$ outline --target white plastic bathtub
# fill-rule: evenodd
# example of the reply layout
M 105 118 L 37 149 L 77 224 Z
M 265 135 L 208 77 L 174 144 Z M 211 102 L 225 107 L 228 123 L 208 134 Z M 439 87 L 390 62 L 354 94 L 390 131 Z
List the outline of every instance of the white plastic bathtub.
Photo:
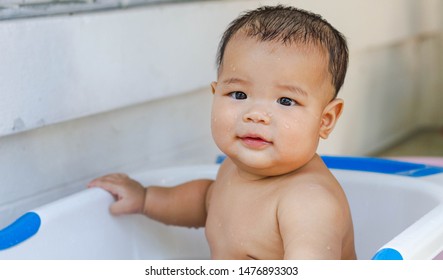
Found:
M 100 189 L 86 189 L 81 192 L 41 207 L 25 215 L 15 223 L 0 231 L 0 259 L 206 259 L 210 257 L 203 229 L 191 229 L 164 225 L 139 215 L 114 217 L 109 214 L 108 208 L 113 199 L 111 195 Z M 385 166 L 397 162 L 383 161 L 384 166 L 381 172 L 378 160 L 345 158 L 325 157 L 325 161 L 330 167 L 342 185 L 349 199 L 355 227 L 356 247 L 358 259 L 442 259 L 443 251 L 443 169 L 417 165 L 391 170 Z M 171 185 L 194 178 L 214 178 L 219 165 L 206 165 L 141 171 L 130 175 L 146 185 L 152 184 Z

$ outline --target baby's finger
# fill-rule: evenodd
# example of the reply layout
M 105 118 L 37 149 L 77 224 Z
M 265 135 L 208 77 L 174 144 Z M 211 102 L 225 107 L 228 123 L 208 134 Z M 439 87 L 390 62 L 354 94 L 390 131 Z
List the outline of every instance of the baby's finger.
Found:
M 110 182 L 99 180 L 95 181 L 93 181 L 89 184 L 88 185 L 89 188 L 93 188 L 96 187 L 101 188 L 109 192 L 116 197 L 119 197 L 121 187 L 119 184 L 115 184 Z
M 125 174 L 109 174 L 98 178 L 96 178 L 89 183 L 88 186 L 88 187 L 92 187 L 92 186 L 101 184 L 106 183 L 115 183 L 123 181 L 121 180 L 127 178 L 128 178 L 126 174 L 126 177 L 124 176 Z
M 121 173 L 112 173 L 114 174 L 110 174 L 100 177 L 101 178 L 96 178 L 102 181 L 114 182 L 118 182 L 123 181 L 129 178 L 128 175 Z
M 109 175 L 110 177 L 121 178 L 125 179 L 130 177 L 126 174 L 124 173 L 114 173 Z
M 94 187 L 99 185 L 106 181 L 107 181 L 107 175 L 105 176 L 99 177 L 92 180 L 86 185 L 89 187 Z

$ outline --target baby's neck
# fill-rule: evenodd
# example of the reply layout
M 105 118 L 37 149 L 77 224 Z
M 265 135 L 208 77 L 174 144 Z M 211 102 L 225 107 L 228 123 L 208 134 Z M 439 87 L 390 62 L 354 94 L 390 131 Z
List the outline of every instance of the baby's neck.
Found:
M 266 176 L 253 173 L 247 171 L 235 165 L 234 165 L 237 173 L 240 178 L 246 181 L 259 181 L 267 178 L 270 176 Z
M 314 155 L 307 163 L 300 167 L 296 169 L 287 171 L 283 171 L 280 173 L 277 172 L 272 174 L 266 174 L 266 172 L 260 172 L 260 170 L 257 171 L 253 169 L 251 170 L 247 167 L 242 166 L 241 164 L 237 164 L 233 161 L 231 161 L 233 170 L 237 175 L 237 176 L 243 180 L 252 182 L 255 181 L 259 181 L 272 178 L 285 177 L 285 176 L 293 174 L 297 172 L 304 172 L 301 170 L 307 170 L 305 169 L 312 170 L 313 165 L 318 167 L 319 162 L 322 162 L 318 154 L 314 154 Z

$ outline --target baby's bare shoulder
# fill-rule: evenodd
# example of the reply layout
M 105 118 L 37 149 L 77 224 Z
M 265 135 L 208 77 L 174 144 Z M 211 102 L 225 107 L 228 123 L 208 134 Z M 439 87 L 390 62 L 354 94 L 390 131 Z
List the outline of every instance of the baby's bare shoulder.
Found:
M 339 183 L 331 174 L 325 173 L 320 173 L 305 174 L 298 174 L 290 176 L 284 180 L 282 180 L 279 186 L 279 203 L 295 205 L 293 204 L 296 203 L 300 206 L 301 205 L 317 203 L 324 205 L 323 209 L 340 207 L 340 206 L 346 199 L 342 189 Z
M 311 172 L 290 178 L 282 183 L 279 195 L 277 217 L 280 231 L 285 248 L 285 258 L 303 258 L 314 259 L 318 258 L 339 259 L 341 254 L 343 241 L 352 229 L 352 222 L 346 197 L 338 181 L 334 178 L 332 174 Z

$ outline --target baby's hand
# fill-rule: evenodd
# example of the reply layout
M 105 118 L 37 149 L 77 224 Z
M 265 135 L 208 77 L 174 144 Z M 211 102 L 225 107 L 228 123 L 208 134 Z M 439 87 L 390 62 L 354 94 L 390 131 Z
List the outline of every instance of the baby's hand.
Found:
M 88 185 L 88 187 L 99 187 L 111 193 L 115 197 L 116 201 L 110 207 L 110 212 L 114 215 L 138 213 L 143 213 L 144 206 L 145 202 L 146 190 L 141 184 L 127 176 L 126 174 L 121 174 L 117 173 L 115 174 L 111 174 L 92 180 Z

